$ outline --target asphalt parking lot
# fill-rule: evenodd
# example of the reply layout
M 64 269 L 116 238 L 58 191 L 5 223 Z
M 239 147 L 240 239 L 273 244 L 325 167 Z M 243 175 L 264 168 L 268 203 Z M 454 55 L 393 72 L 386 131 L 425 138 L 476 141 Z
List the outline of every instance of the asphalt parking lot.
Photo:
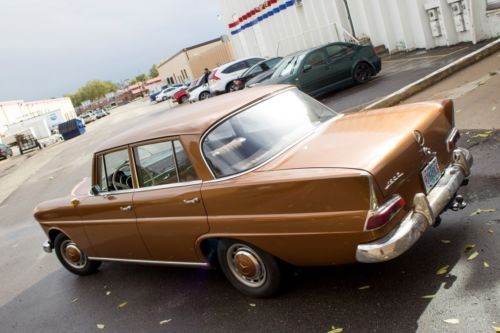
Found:
M 256 300 L 243 296 L 232 287 L 218 270 L 183 269 L 110 263 L 104 263 L 98 274 L 83 278 L 72 275 L 61 267 L 55 256 L 43 253 L 40 247 L 46 237 L 32 217 L 33 208 L 41 201 L 66 195 L 81 178 L 89 176 L 92 153 L 107 138 L 122 132 L 132 124 L 151 119 L 163 112 L 170 112 L 166 104 L 149 105 L 147 101 L 137 101 L 113 111 L 111 116 L 90 124 L 85 135 L 28 155 L 0 162 L 0 232 L 0 332 L 97 332 L 97 324 L 105 325 L 103 332 L 253 332 L 258 331 L 281 332 L 328 332 L 332 326 L 343 328 L 347 332 L 493 332 L 492 326 L 500 326 L 500 259 L 497 255 L 500 242 L 500 171 L 497 167 L 500 163 L 500 132 L 494 131 L 485 136 L 482 130 L 463 131 L 462 144 L 470 148 L 475 158 L 474 172 L 469 185 L 460 191 L 470 203 L 464 211 L 444 213 L 441 226 L 432 229 L 405 255 L 384 264 L 300 269 L 291 273 L 282 296 L 268 300 Z M 356 86 L 323 99 L 330 105 L 345 105 L 344 111 L 364 101 L 358 98 L 361 93 L 369 103 L 371 96 L 382 94 L 391 86 L 400 88 L 408 73 L 397 70 L 387 63 L 381 76 L 364 86 Z M 448 61 L 463 50 L 450 54 L 446 56 L 431 58 L 424 61 Z M 448 265 L 447 274 L 437 275 L 437 270 Z M 459 324 L 446 323 L 447 319 L 459 319 Z M 467 260 L 476 250 L 479 256 L 471 260 Z M 475 246 L 465 253 L 464 249 L 470 244 Z M 427 74 L 428 68 L 419 74 Z

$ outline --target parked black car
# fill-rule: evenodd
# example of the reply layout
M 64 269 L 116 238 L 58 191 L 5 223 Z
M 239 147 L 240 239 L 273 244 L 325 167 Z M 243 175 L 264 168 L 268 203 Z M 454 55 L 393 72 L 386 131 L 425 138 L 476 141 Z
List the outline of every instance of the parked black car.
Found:
M 261 61 L 256 64 L 248 69 L 244 72 L 238 78 L 233 81 L 234 85 L 231 86 L 232 91 L 244 89 L 247 82 L 252 79 L 259 75 L 266 73 L 273 69 L 282 59 L 282 57 L 276 57 Z
M 295 53 L 284 58 L 276 67 L 274 72 L 271 78 L 260 83 L 259 85 L 270 84 L 293 84 L 306 93 L 312 96 L 317 96 L 353 83 L 362 83 L 366 82 L 373 76 L 380 72 L 381 68 L 381 61 L 374 51 L 372 45 L 359 45 L 348 43 L 337 42 Z
M 4 144 L 1 144 L 0 142 L 0 159 L 7 159 L 8 157 L 12 157 L 13 153 L 10 147 Z

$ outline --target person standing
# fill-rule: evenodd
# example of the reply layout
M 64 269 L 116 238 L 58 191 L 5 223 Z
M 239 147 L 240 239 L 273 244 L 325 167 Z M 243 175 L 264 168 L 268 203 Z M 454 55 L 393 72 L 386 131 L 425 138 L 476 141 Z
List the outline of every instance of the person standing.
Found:
M 209 75 L 210 77 L 211 71 L 207 68 L 204 69 L 204 74 L 203 81 L 202 81 L 204 85 L 208 85 L 209 79 Z

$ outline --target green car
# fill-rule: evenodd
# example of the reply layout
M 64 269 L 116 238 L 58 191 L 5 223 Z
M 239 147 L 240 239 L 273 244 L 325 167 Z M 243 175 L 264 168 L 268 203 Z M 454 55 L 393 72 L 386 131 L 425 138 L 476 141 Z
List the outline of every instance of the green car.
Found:
M 312 96 L 318 96 L 351 83 L 364 83 L 381 71 L 381 61 L 370 45 L 359 45 L 347 43 L 336 42 L 323 46 L 295 53 L 286 57 L 277 65 L 274 73 L 271 78 L 261 83 L 262 85 L 277 84 L 293 84 L 306 93 Z

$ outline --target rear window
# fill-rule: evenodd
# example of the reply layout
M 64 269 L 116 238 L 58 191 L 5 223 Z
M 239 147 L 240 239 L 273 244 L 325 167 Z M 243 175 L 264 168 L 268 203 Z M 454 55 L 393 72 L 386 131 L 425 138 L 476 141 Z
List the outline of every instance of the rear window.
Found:
M 231 65 L 222 71 L 222 73 L 227 74 L 228 74 L 245 69 L 249 67 L 245 61 L 241 61 Z
M 312 132 L 317 126 L 336 116 L 335 112 L 297 89 L 293 89 L 281 93 L 257 104 L 223 121 L 210 131 L 203 140 L 202 147 L 204 156 L 215 177 L 219 178 L 233 175 L 251 169 L 268 160 L 286 148 Z

